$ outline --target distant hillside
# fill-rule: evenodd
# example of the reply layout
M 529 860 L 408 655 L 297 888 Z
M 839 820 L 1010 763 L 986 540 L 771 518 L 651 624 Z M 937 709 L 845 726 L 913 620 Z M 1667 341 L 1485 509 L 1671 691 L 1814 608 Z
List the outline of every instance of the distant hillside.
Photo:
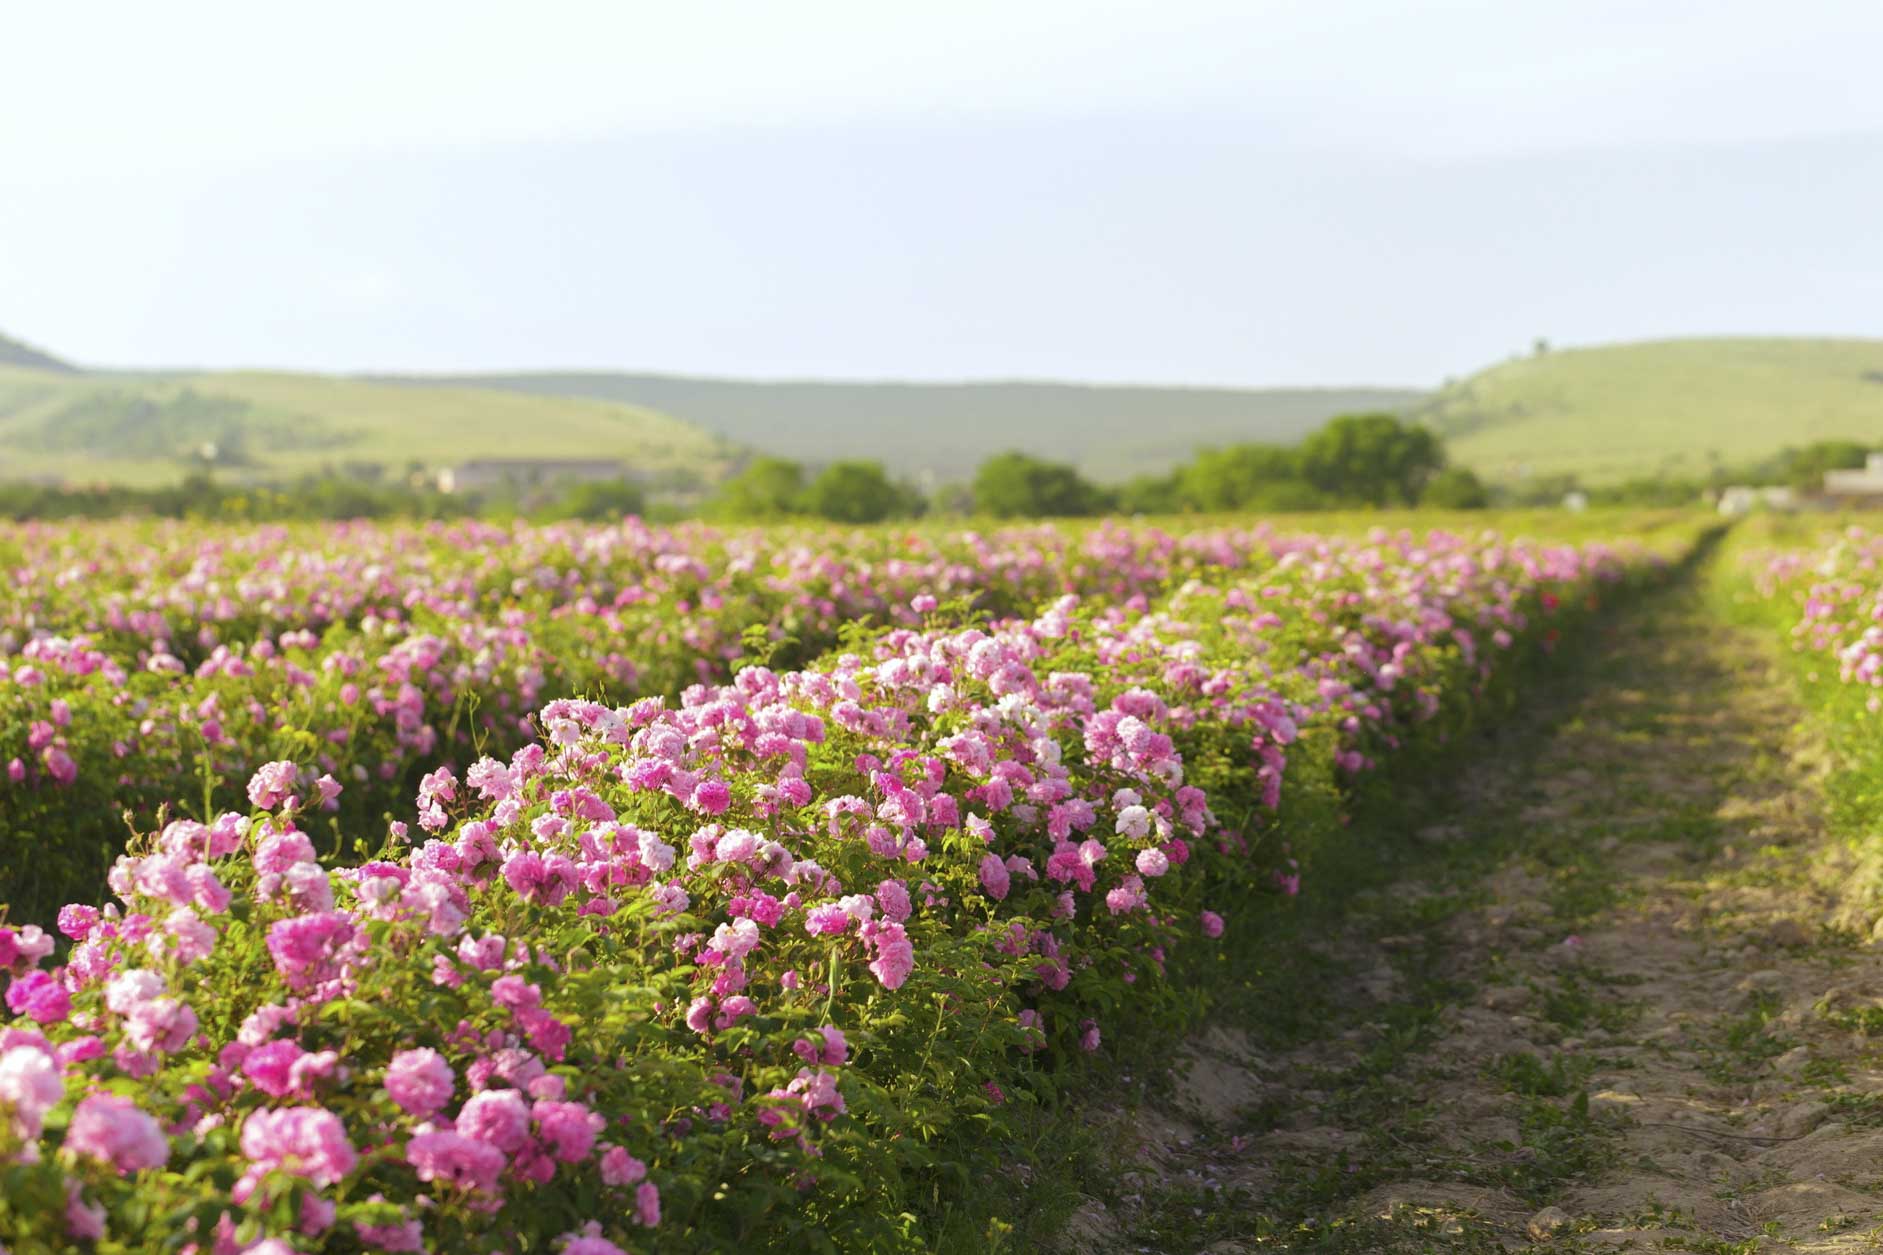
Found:
M 1500 481 L 1571 472 L 1591 484 L 1658 474 L 1701 475 L 1718 465 L 1737 466 L 1816 439 L 1847 438 L 1883 443 L 1883 340 L 1693 339 L 1558 350 L 1498 364 L 1431 394 L 1403 389 L 1229 389 L 1007 382 L 947 384 L 742 381 L 639 374 L 555 373 L 367 378 L 261 372 L 85 372 L 0 336 L 0 476 L 150 484 L 171 482 L 210 453 L 225 479 L 280 479 L 323 468 L 388 475 L 480 457 L 615 457 L 643 472 L 710 481 L 752 449 L 817 464 L 841 457 L 879 458 L 895 472 L 940 482 L 967 478 L 984 457 L 1013 447 L 1076 463 L 1096 479 L 1117 481 L 1184 462 L 1199 447 L 1245 441 L 1294 442 L 1336 413 L 1395 410 L 1428 421 L 1445 437 L 1453 459 Z
M 27 344 L 0 333 L 0 366 L 13 366 L 59 372 L 72 372 L 77 368 Z
M 1737 465 L 1772 454 L 1782 447 L 1837 437 L 1883 443 L 1883 340 L 1724 338 L 1658 341 L 1556 351 L 1499 364 L 1441 390 L 1418 413 L 1445 436 L 1453 458 L 1499 480 L 1572 472 L 1591 484 L 1659 474 L 1701 475 L 1717 464 Z
M 151 485 L 170 482 L 212 457 L 219 476 L 239 480 L 281 479 L 329 467 L 355 474 L 403 474 L 410 463 L 431 467 L 476 458 L 616 458 L 639 471 L 716 478 L 736 452 L 702 429 L 647 409 L 617 403 L 463 388 L 394 386 L 338 377 L 264 372 L 180 374 L 74 373 L 0 365 L 0 480 L 27 478 Z
M 1247 441 L 1293 442 L 1336 414 L 1365 410 L 1405 411 L 1428 395 L 1406 389 L 1228 389 L 1005 382 L 949 384 L 742 381 L 639 374 L 546 373 L 410 378 L 401 383 L 487 388 L 537 395 L 598 398 L 647 406 L 693 422 L 738 444 L 814 464 L 845 456 L 879 459 L 896 472 L 944 480 L 965 478 L 990 454 L 1016 448 L 1076 463 L 1093 477 L 1112 481 L 1163 470 L 1188 458 L 1197 447 Z

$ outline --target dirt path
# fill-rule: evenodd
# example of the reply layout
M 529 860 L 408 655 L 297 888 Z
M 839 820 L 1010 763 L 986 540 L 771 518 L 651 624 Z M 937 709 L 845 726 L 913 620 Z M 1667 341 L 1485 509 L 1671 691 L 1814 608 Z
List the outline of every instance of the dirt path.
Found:
M 1847 890 L 1850 866 L 1816 823 L 1822 764 L 1767 639 L 1721 627 L 1697 587 L 1679 586 L 1628 612 L 1572 681 L 1481 757 L 1448 809 L 1421 830 L 1422 863 L 1296 939 L 1301 961 L 1278 962 L 1221 1012 L 1168 1084 L 1114 1122 L 1107 1152 L 1116 1168 L 1074 1217 L 1066 1247 L 1147 1251 L 1624 1249 L 1853 1251 L 1883 1249 L 1883 951 L 1869 944 L 1871 920 Z

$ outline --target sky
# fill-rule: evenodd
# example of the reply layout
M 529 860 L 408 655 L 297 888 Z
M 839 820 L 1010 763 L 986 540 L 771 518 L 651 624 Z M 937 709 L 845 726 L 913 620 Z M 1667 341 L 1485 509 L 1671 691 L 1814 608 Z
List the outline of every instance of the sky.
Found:
M 1548 339 L 1559 345 L 1694 334 L 1883 335 L 1883 74 L 1883 5 L 1811 0 L 1685 3 L 1093 0 L 530 3 L 98 3 L 9 6 L 0 38 L 0 330 L 88 364 L 412 371 L 589 368 L 766 377 L 1071 379 L 1212 384 L 1437 384 Z

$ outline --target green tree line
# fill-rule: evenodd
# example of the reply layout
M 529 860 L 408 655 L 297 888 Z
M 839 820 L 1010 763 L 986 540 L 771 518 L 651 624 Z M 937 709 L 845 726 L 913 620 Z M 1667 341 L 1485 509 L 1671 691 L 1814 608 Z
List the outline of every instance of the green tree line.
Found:
M 667 518 L 691 512 L 731 522 L 801 518 L 860 524 L 939 513 L 1015 518 L 1081 517 L 1117 512 L 1158 514 L 1432 504 L 1464 509 L 1487 504 L 1488 494 L 1470 471 L 1446 466 L 1443 446 L 1433 431 L 1386 414 L 1356 414 L 1334 419 L 1296 446 L 1245 444 L 1204 450 L 1176 470 L 1114 486 L 1093 483 L 1068 464 L 1015 451 L 987 458 L 969 484 L 946 487 L 932 496 L 912 482 L 892 477 L 880 462 L 846 458 L 810 471 L 800 463 L 773 456 L 756 456 L 690 511 L 667 505 L 653 511 Z M 173 486 L 151 489 L 0 484 L 0 516 L 16 518 L 100 517 L 124 514 L 235 519 L 398 517 L 439 518 L 472 514 L 595 519 L 650 512 L 643 486 L 627 481 L 571 485 L 551 497 L 527 502 L 502 491 L 481 497 L 442 493 L 422 480 L 328 474 L 279 485 L 232 485 L 200 472 Z
M 815 469 L 772 455 L 753 458 L 709 497 L 688 506 L 649 501 L 644 485 L 626 481 L 569 485 L 543 497 L 525 499 L 502 489 L 480 497 L 441 493 L 423 480 L 327 474 L 278 485 L 231 485 L 200 472 L 175 485 L 151 489 L 0 483 L 0 517 L 17 519 L 145 515 L 243 520 L 376 517 L 439 518 L 471 515 L 602 520 L 640 513 L 668 519 L 696 515 L 732 522 L 814 519 L 859 524 L 939 514 L 1018 518 L 1086 517 L 1110 513 L 1158 514 L 1303 511 L 1322 509 L 1411 506 L 1470 509 L 1494 505 L 1554 505 L 1581 486 L 1570 476 L 1545 476 L 1491 488 L 1466 468 L 1448 465 L 1443 443 L 1431 429 L 1384 413 L 1338 416 L 1294 446 L 1248 443 L 1204 449 L 1173 470 L 1110 486 L 1089 481 L 1072 465 L 1013 450 L 985 459 L 970 482 L 928 493 L 871 460 L 845 459 Z M 1590 499 L 1599 504 L 1684 505 L 1725 484 L 1816 486 L 1827 469 L 1862 466 L 1871 446 L 1852 441 L 1827 441 L 1786 450 L 1751 465 L 1715 468 L 1706 476 L 1662 476 L 1588 489 Z
M 1142 477 L 1121 486 L 1103 486 L 1086 479 L 1073 466 L 1013 450 L 984 460 L 970 484 L 928 497 L 912 484 L 892 479 L 878 462 L 837 461 L 810 478 L 800 464 L 775 457 L 758 457 L 723 485 L 707 512 L 726 519 L 761 520 L 798 516 L 857 523 L 912 517 L 933 511 L 1011 518 L 1082 517 L 1118 512 L 1158 514 L 1428 504 L 1470 509 L 1488 504 L 1488 492 L 1469 470 L 1446 467 L 1443 445 L 1433 431 L 1387 414 L 1357 414 L 1334 419 L 1296 446 L 1245 444 L 1201 451 L 1193 460 L 1164 475 Z

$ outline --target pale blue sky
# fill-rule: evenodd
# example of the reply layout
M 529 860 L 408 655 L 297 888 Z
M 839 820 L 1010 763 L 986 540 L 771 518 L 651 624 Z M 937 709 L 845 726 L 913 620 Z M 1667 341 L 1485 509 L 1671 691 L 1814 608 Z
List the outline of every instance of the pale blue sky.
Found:
M 386 370 L 588 367 L 774 376 L 1063 378 L 1236 383 L 1433 383 L 1549 336 L 1564 343 L 1695 333 L 1883 334 L 1883 75 L 1883 6 L 1849 2 L 1573 3 L 1064 3 L 328 4 L 305 8 L 180 2 L 7 6 L 0 45 L 0 328 L 88 362 Z

